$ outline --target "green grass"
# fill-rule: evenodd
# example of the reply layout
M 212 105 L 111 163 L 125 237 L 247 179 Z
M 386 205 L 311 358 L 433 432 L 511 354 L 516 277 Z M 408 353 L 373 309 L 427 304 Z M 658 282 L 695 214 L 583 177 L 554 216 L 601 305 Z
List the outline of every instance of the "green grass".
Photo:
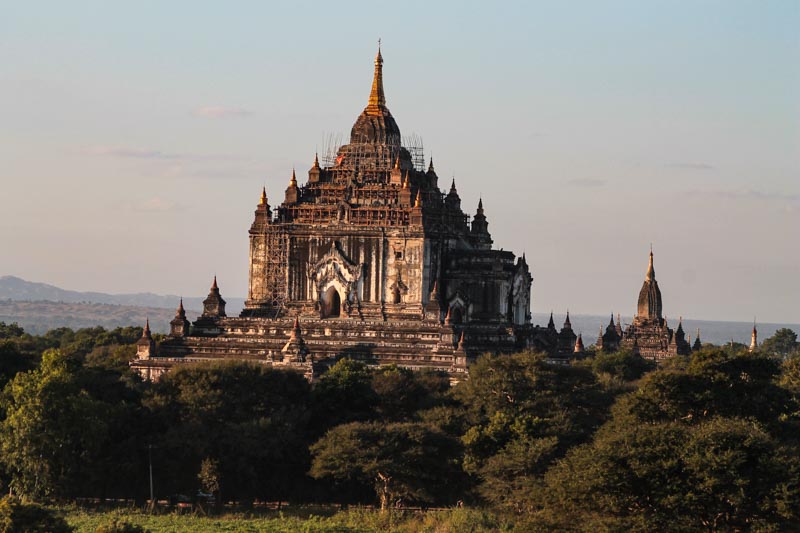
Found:
M 99 526 L 109 524 L 114 518 L 140 526 L 153 533 L 194 533 L 217 532 L 244 533 L 369 533 L 375 532 L 400 533 L 482 533 L 511 530 L 509 526 L 502 523 L 493 515 L 484 511 L 472 509 L 455 509 L 422 513 L 395 511 L 383 513 L 369 509 L 355 509 L 339 512 L 327 517 L 324 509 L 315 515 L 313 510 L 302 509 L 254 515 L 233 513 L 210 517 L 185 514 L 148 514 L 134 510 L 94 511 L 71 509 L 65 511 L 67 521 L 79 533 L 94 533 Z

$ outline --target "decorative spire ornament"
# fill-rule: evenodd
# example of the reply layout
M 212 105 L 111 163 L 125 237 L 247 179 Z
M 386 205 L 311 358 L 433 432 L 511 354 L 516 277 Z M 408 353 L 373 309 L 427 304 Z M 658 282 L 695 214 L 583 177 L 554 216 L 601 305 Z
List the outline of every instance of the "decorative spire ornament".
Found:
M 382 67 L 383 61 L 380 48 L 380 43 L 379 41 L 378 51 L 375 60 L 375 67 L 373 81 L 367 108 L 366 107 L 367 114 L 381 114 L 381 108 L 385 107 L 386 103 L 382 78 Z

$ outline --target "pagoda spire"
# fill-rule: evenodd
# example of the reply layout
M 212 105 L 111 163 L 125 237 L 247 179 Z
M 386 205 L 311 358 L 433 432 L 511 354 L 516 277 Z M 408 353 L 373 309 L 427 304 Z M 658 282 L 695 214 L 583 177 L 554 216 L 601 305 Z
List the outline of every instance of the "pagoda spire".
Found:
M 141 338 L 136 342 L 137 350 L 137 357 L 141 359 L 148 358 L 156 355 L 156 343 L 152 337 L 149 322 L 149 317 L 146 317 L 146 323 L 143 330 Z
M 445 199 L 445 206 L 452 209 L 460 209 L 461 205 L 461 201 L 456 188 L 455 182 L 455 178 L 453 176 L 451 184 L 451 187 Z
M 301 338 L 301 331 L 299 323 L 299 317 L 296 316 L 294 321 L 292 330 L 290 338 L 293 340 L 296 340 Z
M 301 334 L 301 330 L 298 317 L 296 315 L 292 328 L 289 339 L 281 350 L 284 365 L 285 363 L 302 363 L 306 362 L 309 353 Z
M 267 196 L 266 191 L 264 186 L 261 193 L 259 205 L 266 205 L 267 203 Z
M 651 248 L 649 258 L 649 262 L 646 276 L 639 294 L 636 319 L 640 321 L 645 320 L 655 320 L 662 321 L 662 300 L 661 293 L 656 280 L 653 263 L 653 253 Z M 663 324 L 666 325 L 666 319 Z
M 582 354 L 585 350 L 584 344 L 582 339 L 582 335 L 583 334 L 579 333 L 574 346 L 574 353 Z
M 297 183 L 296 176 L 295 168 L 293 167 L 292 171 L 292 175 L 290 179 L 290 183 L 289 186 L 292 187 L 297 187 Z
M 755 351 L 758 347 L 758 337 L 756 323 L 755 318 L 754 317 L 753 327 L 751 335 L 751 341 L 749 349 L 750 353 L 751 352 Z
M 225 301 L 221 296 L 216 277 L 215 275 L 208 297 L 203 302 L 204 309 L 202 315 L 204 317 L 225 317 Z
M 382 78 L 382 69 L 383 61 L 380 48 L 380 43 L 379 41 L 378 51 L 375 60 L 375 67 L 373 81 L 367 109 L 366 108 L 367 114 L 380 114 L 381 108 L 385 107 L 386 103 Z

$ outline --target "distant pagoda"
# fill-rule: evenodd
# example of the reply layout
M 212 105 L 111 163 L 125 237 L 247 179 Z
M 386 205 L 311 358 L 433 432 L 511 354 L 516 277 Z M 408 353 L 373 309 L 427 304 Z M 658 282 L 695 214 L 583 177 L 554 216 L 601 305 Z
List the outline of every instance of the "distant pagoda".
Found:
M 624 331 L 621 336 L 620 346 L 629 349 L 645 358 L 659 361 L 675 355 L 686 355 L 691 353 L 691 347 L 685 336 L 681 318 L 675 331 L 668 327 L 667 321 L 662 315 L 663 306 L 661 292 L 655 277 L 653 253 L 651 248 L 648 267 L 644 281 L 638 297 L 637 312 L 632 323 Z M 607 334 L 611 335 L 607 327 Z

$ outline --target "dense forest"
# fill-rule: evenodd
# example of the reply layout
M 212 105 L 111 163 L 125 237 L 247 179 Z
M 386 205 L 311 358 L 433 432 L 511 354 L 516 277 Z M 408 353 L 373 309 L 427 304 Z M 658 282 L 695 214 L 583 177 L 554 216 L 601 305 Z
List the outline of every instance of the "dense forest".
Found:
M 0 323 L 0 488 L 27 502 L 62 503 L 81 498 L 149 498 L 148 460 L 152 458 L 155 495 L 212 493 L 217 506 L 232 500 L 246 506 L 260 500 L 305 503 L 372 504 L 385 508 L 405 506 L 462 506 L 486 508 L 524 531 L 567 530 L 775 531 L 800 528 L 800 348 L 792 330 L 780 330 L 752 354 L 740 346 L 707 346 L 689 357 L 677 357 L 660 367 L 629 353 L 594 354 L 571 365 L 552 365 L 538 353 L 480 357 L 470 368 L 469 379 L 451 388 L 447 376 L 392 367 L 375 368 L 344 358 L 311 386 L 299 373 L 240 363 L 186 366 L 165 375 L 159 383 L 144 383 L 127 368 L 142 328 L 55 330 L 33 337 L 14 324 Z

